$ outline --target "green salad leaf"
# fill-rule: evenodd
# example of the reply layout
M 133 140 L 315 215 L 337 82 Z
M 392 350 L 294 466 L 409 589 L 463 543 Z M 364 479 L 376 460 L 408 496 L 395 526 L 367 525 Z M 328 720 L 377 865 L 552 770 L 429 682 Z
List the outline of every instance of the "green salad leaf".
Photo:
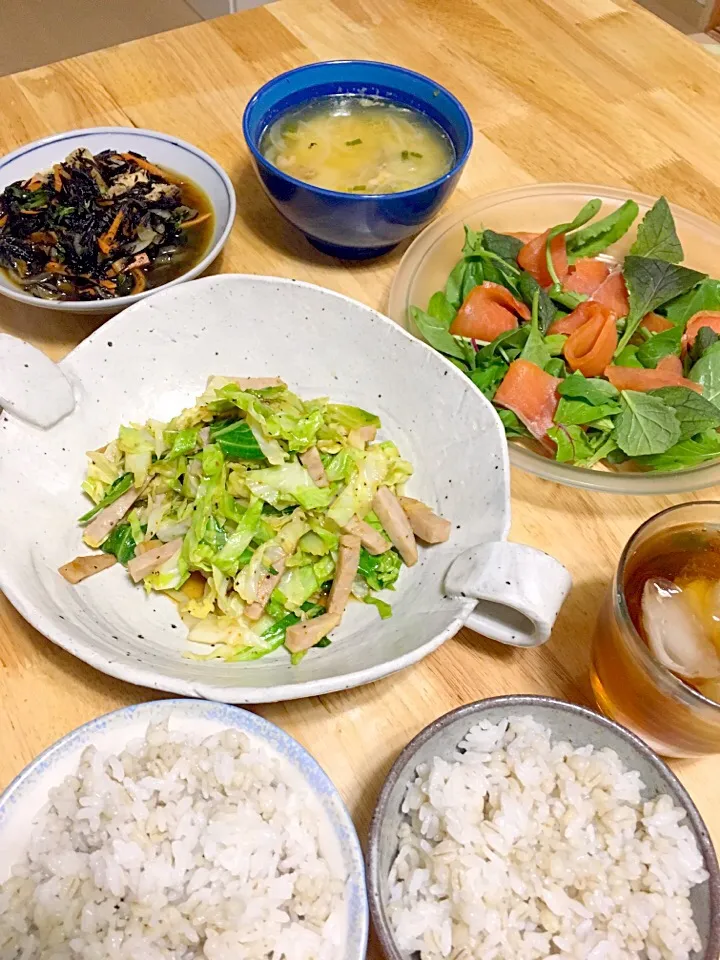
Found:
M 701 327 L 689 352 L 689 359 L 692 365 L 703 357 L 720 339 L 717 333 L 711 327 Z
M 690 289 L 706 277 L 702 273 L 658 259 L 628 255 L 624 261 L 623 272 L 629 295 L 630 309 L 626 325 L 615 354 L 616 358 L 628 343 L 647 314 Z
M 647 213 L 638 226 L 637 237 L 630 249 L 630 255 L 654 258 L 672 263 L 680 263 L 684 256 L 683 249 L 677 234 L 673 216 L 666 198 L 662 195 Z
M 464 355 L 463 351 L 457 339 L 449 333 L 448 325 L 417 307 L 411 306 L 409 310 L 411 317 L 423 339 L 432 347 L 447 356 L 462 360 Z
M 646 368 L 655 368 L 660 360 L 670 355 L 680 356 L 683 330 L 680 326 L 652 335 L 646 342 L 639 346 L 636 355 L 637 360 Z
M 539 327 L 539 291 L 536 291 L 533 300 L 530 327 L 530 332 L 520 355 L 521 359 L 531 362 L 544 369 L 551 359 L 551 355 Z
M 508 409 L 500 408 L 496 408 L 496 412 L 503 426 L 505 433 L 508 438 L 527 438 L 532 437 L 530 433 L 514 412 Z
M 674 410 L 659 398 L 650 394 L 633 391 L 622 391 L 621 396 L 622 410 L 616 421 L 615 439 L 619 448 L 628 456 L 635 457 L 663 453 L 669 449 L 679 440 L 681 432 L 679 420 Z
M 609 401 L 596 405 L 580 399 L 576 400 L 561 397 L 554 416 L 555 423 L 561 425 L 583 425 L 602 420 L 607 417 L 615 416 L 620 413 L 622 408 L 619 402 Z
M 492 400 L 507 372 L 509 367 L 508 363 L 499 358 L 494 357 L 481 366 L 477 366 L 470 374 L 470 378 L 473 382 L 489 400 Z
M 447 279 L 444 292 L 448 303 L 457 311 L 462 303 L 464 298 L 462 293 L 464 280 L 469 265 L 463 256 L 452 270 Z
M 632 200 L 627 200 L 616 210 L 605 217 L 578 230 L 567 238 L 566 244 L 569 257 L 574 260 L 582 258 L 594 257 L 622 238 L 631 227 L 639 212 L 638 204 Z
M 567 377 L 557 389 L 561 397 L 585 401 L 589 404 L 600 405 L 619 398 L 619 392 L 609 381 L 599 378 L 586 378 L 581 372 L 577 371 Z
M 486 229 L 482 235 L 482 245 L 485 249 L 507 261 L 511 262 L 516 261 L 518 255 L 525 243 L 517 238 L 507 234 L 498 233 L 492 230 Z
M 690 438 L 685 438 L 662 453 L 638 458 L 638 463 L 646 469 L 662 471 L 671 471 L 696 467 L 720 457 L 720 434 L 715 430 L 709 430 Z
M 678 387 L 666 387 L 650 391 L 649 395 L 657 397 L 673 409 L 680 424 L 680 441 L 687 439 L 705 431 L 720 427 L 720 408 L 710 401 L 690 388 L 680 386 Z
M 704 354 L 692 367 L 688 376 L 690 380 L 701 385 L 703 389 L 702 397 L 720 408 L 720 343 L 716 343 L 707 350 Z
M 518 282 L 518 291 L 521 299 L 527 306 L 532 308 L 534 300 L 537 296 L 538 321 L 540 333 L 545 334 L 555 318 L 556 310 L 552 300 L 548 294 L 530 274 L 523 271 Z
M 668 320 L 674 324 L 684 327 L 691 318 L 701 311 L 720 311 L 720 280 L 707 277 L 687 292 L 667 303 L 664 309 L 664 313 Z
M 602 205 L 602 201 L 598 199 L 592 199 L 585 204 L 572 221 L 556 225 L 549 230 L 547 235 L 545 252 L 547 269 L 555 287 L 560 291 L 561 285 L 554 266 L 551 253 L 551 244 L 553 239 L 561 234 L 568 234 L 583 226 L 596 216 Z
M 595 450 L 595 446 L 587 432 L 577 425 L 562 425 L 548 429 L 548 435 L 556 444 L 556 450 L 555 457 L 558 462 L 572 462 L 586 459 L 592 456 Z

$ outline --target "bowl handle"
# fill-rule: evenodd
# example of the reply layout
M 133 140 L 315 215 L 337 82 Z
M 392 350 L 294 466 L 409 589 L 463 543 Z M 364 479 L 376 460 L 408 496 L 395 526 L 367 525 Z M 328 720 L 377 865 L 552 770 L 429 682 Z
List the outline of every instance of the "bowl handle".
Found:
M 478 602 L 465 624 L 475 631 L 502 643 L 518 646 L 538 646 L 548 640 L 557 615 L 571 587 L 571 577 L 565 567 L 552 557 L 532 547 L 504 541 L 480 544 L 465 551 L 456 558 L 446 575 L 445 592 L 448 597 L 475 598 Z
M 6 334 L 0 334 L 0 406 L 22 421 L 43 428 L 50 428 L 74 410 L 75 402 L 72 386 L 57 364 L 39 350 L 27 342 Z

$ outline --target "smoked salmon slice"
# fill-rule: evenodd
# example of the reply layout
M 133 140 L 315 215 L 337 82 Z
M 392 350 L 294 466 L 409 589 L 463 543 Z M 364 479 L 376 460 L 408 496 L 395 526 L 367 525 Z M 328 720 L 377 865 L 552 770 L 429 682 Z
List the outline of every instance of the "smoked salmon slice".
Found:
M 599 377 L 611 361 L 617 345 L 618 339 L 615 314 L 606 307 L 593 301 L 589 301 L 585 312 L 590 317 L 570 335 L 563 348 L 565 358 L 573 371 L 578 371 L 587 377 Z
M 517 261 L 520 267 L 530 273 L 542 287 L 549 287 L 553 282 L 547 268 L 546 255 L 546 247 L 547 237 L 550 231 L 548 230 L 534 238 L 525 244 L 518 254 Z M 550 248 L 552 260 L 558 278 L 562 282 L 568 274 L 568 264 L 565 240 L 565 234 L 560 234 L 551 241 Z
M 591 296 L 600 287 L 610 274 L 610 266 L 602 261 L 590 258 L 581 258 L 570 268 L 568 276 L 563 281 L 564 289 L 577 293 Z
M 685 349 L 689 349 L 693 344 L 700 330 L 704 327 L 708 327 L 716 333 L 720 335 L 720 311 L 700 311 L 691 318 L 688 323 L 682 341 Z
M 666 318 L 656 313 L 650 313 L 645 315 L 640 325 L 640 327 L 645 329 L 652 333 L 661 333 L 669 329 L 673 328 L 674 324 Z
M 513 296 L 509 290 L 499 284 L 487 281 L 472 289 L 459 309 L 450 327 L 450 334 L 490 342 L 503 332 L 517 328 L 519 317 L 527 321 L 531 316 L 529 308 Z
M 559 334 L 570 335 L 589 320 L 595 315 L 593 309 L 594 301 L 588 299 L 577 306 L 570 314 L 557 320 L 553 321 L 548 330 L 548 335 Z
M 541 440 L 545 437 L 549 429 L 554 426 L 553 418 L 559 401 L 556 389 L 562 380 L 551 376 L 534 363 L 523 359 L 517 359 L 510 364 L 508 371 L 495 396 L 493 402 L 514 412 L 536 439 Z
M 627 390 L 644 392 L 664 387 L 683 386 L 702 394 L 702 387 L 698 384 L 669 369 L 670 364 L 664 364 L 665 357 L 655 369 L 644 369 L 611 365 L 607 367 L 604 372 L 607 379 L 620 391 Z
M 622 272 L 618 270 L 610 275 L 593 293 L 592 298 L 595 302 L 603 304 L 618 317 L 626 317 L 629 310 L 629 302 L 627 290 Z
M 667 374 L 683 377 L 683 365 L 681 359 L 677 356 L 671 354 L 664 357 L 658 362 L 655 369 Z

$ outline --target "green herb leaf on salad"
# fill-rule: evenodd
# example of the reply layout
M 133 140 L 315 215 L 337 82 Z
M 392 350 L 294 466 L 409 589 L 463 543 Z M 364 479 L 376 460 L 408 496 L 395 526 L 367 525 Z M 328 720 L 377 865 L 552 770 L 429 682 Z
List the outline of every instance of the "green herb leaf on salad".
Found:
M 683 331 L 679 326 L 652 335 L 646 342 L 639 346 L 636 355 L 638 361 L 646 368 L 655 368 L 660 360 L 667 356 L 680 356 Z
M 720 457 L 720 434 L 715 430 L 710 430 L 702 433 L 692 438 L 683 439 L 663 453 L 638 458 L 638 463 L 646 469 L 661 471 L 671 471 L 696 467 Z
M 619 392 L 609 381 L 598 378 L 586 378 L 581 372 L 574 372 L 559 385 L 558 392 L 562 397 L 567 398 L 583 400 L 592 405 L 601 405 L 619 398 Z
M 569 257 L 574 260 L 582 258 L 594 257 L 622 238 L 631 227 L 639 212 L 638 204 L 632 200 L 626 200 L 617 210 L 603 218 L 580 229 L 567 238 L 566 244 Z
M 611 401 L 596 405 L 579 399 L 575 400 L 561 397 L 554 416 L 555 423 L 561 425 L 582 425 L 599 421 L 607 417 L 615 416 L 620 413 L 622 408 L 619 402 Z
M 619 448 L 629 456 L 635 457 L 663 453 L 669 449 L 679 440 L 681 432 L 679 420 L 674 410 L 660 399 L 649 394 L 632 391 L 622 391 L 621 396 L 622 410 L 616 422 L 615 438 Z
M 482 245 L 485 249 L 507 261 L 511 262 L 516 261 L 518 254 L 524 245 L 522 241 L 510 235 L 500 233 L 487 229 L 482 233 Z
M 664 308 L 664 313 L 668 320 L 674 324 L 685 326 L 690 319 L 701 311 L 720 311 L 720 280 L 707 277 L 691 290 L 672 300 Z
M 634 256 L 641 256 L 654 258 L 672 263 L 680 263 L 683 258 L 683 249 L 677 234 L 673 216 L 666 198 L 662 195 L 647 213 L 638 226 L 637 237 L 630 249 L 630 254 Z
M 551 244 L 553 239 L 561 234 L 567 234 L 583 226 L 595 216 L 601 208 L 602 201 L 596 198 L 587 202 L 572 221 L 556 225 L 549 230 L 546 239 L 546 263 L 548 271 L 555 287 L 560 289 L 561 285 L 554 266 L 551 253 Z
M 447 356 L 463 360 L 464 353 L 456 338 L 449 333 L 447 325 L 419 308 L 410 306 L 410 315 L 421 335 L 429 345 Z
M 647 314 L 690 289 L 704 278 L 705 274 L 659 259 L 630 255 L 625 258 L 623 272 L 628 291 L 630 308 L 625 329 L 616 350 L 616 357 L 629 342 L 643 319 Z
M 689 373 L 688 378 L 694 382 L 700 384 L 703 389 L 702 397 L 720 408 L 720 343 L 716 343 L 708 349 L 700 359 L 694 364 Z
M 692 365 L 703 357 L 720 339 L 717 333 L 711 327 L 701 327 L 689 352 L 689 359 Z
M 651 391 L 648 395 L 657 397 L 673 409 L 680 424 L 680 441 L 687 439 L 705 431 L 720 427 L 720 408 L 700 394 L 686 387 L 665 387 Z

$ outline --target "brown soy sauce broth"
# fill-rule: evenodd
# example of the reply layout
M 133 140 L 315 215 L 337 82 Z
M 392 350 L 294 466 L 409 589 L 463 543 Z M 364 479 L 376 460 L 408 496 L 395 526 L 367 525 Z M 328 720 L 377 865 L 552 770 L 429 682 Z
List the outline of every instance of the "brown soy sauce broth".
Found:
M 196 210 L 199 217 L 210 214 L 208 218 L 198 225 L 183 232 L 185 240 L 172 262 L 154 264 L 146 271 L 147 288 L 154 289 L 181 276 L 199 263 L 208 252 L 215 230 L 215 216 L 214 209 L 206 192 L 195 182 L 174 171 L 160 167 L 171 182 L 177 183 L 181 190 L 182 204 Z
M 622 587 L 629 616 L 639 635 L 646 645 L 650 646 L 643 610 L 643 592 L 649 580 L 665 580 L 682 587 L 690 583 L 701 581 L 720 583 L 720 526 L 689 524 L 660 532 L 638 545 L 634 555 L 627 561 Z M 679 677 L 690 686 L 696 687 L 696 683 Z

